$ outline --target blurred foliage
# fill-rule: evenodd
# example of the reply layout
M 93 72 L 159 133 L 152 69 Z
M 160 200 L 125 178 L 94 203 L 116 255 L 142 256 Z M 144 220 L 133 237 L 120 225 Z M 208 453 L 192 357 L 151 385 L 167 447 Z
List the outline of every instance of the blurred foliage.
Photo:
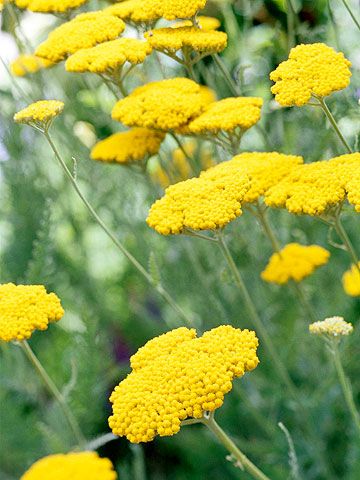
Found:
M 34 333 L 30 343 L 58 386 L 63 390 L 88 439 L 107 433 L 108 397 L 112 389 L 129 371 L 129 356 L 149 339 L 179 324 L 178 318 L 116 250 L 104 233 L 90 218 L 59 169 L 44 139 L 36 131 L 12 124 L 12 114 L 29 102 L 42 98 L 57 98 L 66 102 L 65 113 L 52 127 L 56 143 L 71 169 L 76 164 L 77 180 L 96 210 L 138 260 L 151 271 L 154 278 L 159 277 L 180 305 L 193 315 L 200 331 L 226 322 L 241 327 L 252 327 L 219 251 L 213 245 L 194 238 L 163 238 L 148 228 L 144 220 L 150 205 L 162 192 L 139 173 L 113 165 L 100 165 L 89 160 L 89 148 L 96 138 L 102 138 L 120 128 L 109 116 L 115 98 L 94 76 L 67 74 L 60 65 L 27 79 L 10 78 L 1 84 L 0 97 L 1 166 L 0 219 L 1 282 L 43 283 L 61 297 L 66 313 L 64 319 L 44 333 Z M 218 414 L 220 422 L 249 457 L 275 479 L 289 479 L 288 440 L 277 424 L 281 421 L 291 435 L 303 479 L 360 479 L 359 446 L 334 371 L 322 342 L 307 335 L 308 320 L 297 304 L 290 289 L 262 283 L 258 277 L 272 251 L 255 219 L 248 212 L 227 228 L 227 239 L 277 348 L 299 390 L 304 408 L 300 413 L 281 385 L 273 366 L 260 344 L 261 365 L 236 385 Z M 244 137 L 243 150 L 275 150 L 303 155 L 307 162 L 342 154 L 340 143 L 326 124 L 323 113 L 310 107 L 281 109 L 271 100 L 269 72 L 288 55 L 286 1 L 214 0 L 208 4 L 207 14 L 218 16 L 229 35 L 229 46 L 222 57 L 245 95 L 261 95 L 266 101 L 259 129 L 253 129 Z M 49 453 L 70 450 L 72 440 L 59 411 L 15 345 L 1 345 L 1 428 L 0 479 L 15 480 L 38 458 Z M 226 461 L 224 449 L 200 426 L 187 427 L 172 438 L 158 438 L 150 444 L 131 446 L 125 439 L 112 440 L 99 451 L 113 460 L 121 479 L 182 480 L 248 479 L 248 475 Z M 360 301 L 345 296 L 341 286 L 341 275 L 349 266 L 349 257 L 330 240 L 327 226 L 308 217 L 295 218 L 284 212 L 273 211 L 270 218 L 282 242 L 295 241 L 325 245 L 332 253 L 331 262 L 305 282 L 305 288 L 321 318 L 339 314 L 355 324 L 355 333 L 343 344 L 342 355 L 357 401 L 360 394 L 360 366 L 358 360 Z M 323 41 L 342 50 L 353 63 L 353 79 L 350 88 L 331 97 L 328 102 L 352 146 L 360 132 L 359 106 L 360 68 L 359 34 L 341 2 L 321 0 L 317 2 L 296 0 L 296 42 Z M 3 31 L 16 37 L 18 47 L 30 49 L 47 32 L 43 27 L 28 40 L 22 26 L 39 16 L 26 14 L 7 6 L 2 15 Z M 196 67 L 200 79 L 215 88 L 220 98 L 232 94 L 209 56 Z M 128 89 L 152 79 L 162 78 L 154 55 L 132 76 Z M 359 247 L 360 230 L 358 217 L 350 209 L 344 213 L 344 223 L 354 243 Z M 184 75 L 179 66 L 162 57 L 167 76 Z M 168 159 L 175 146 L 169 137 L 162 155 Z M 305 414 L 319 443 L 315 445 L 305 425 Z M 321 455 L 329 465 L 327 474 L 316 456 Z M 9 64 L 4 50 L 3 62 Z M 89 3 L 95 9 L 99 2 Z

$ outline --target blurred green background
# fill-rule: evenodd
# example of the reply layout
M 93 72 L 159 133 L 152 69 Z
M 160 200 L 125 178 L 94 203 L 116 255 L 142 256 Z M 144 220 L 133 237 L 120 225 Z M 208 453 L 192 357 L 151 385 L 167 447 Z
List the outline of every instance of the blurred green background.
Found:
M 162 282 L 185 310 L 194 316 L 199 332 L 227 322 L 243 328 L 252 326 L 219 251 L 211 244 L 193 238 L 162 237 L 147 227 L 145 220 L 150 205 L 162 192 L 140 173 L 119 166 L 97 164 L 89 159 L 89 149 L 97 138 L 103 138 L 122 127 L 109 118 L 115 98 L 95 76 L 67 74 L 62 64 L 28 78 L 11 78 L 5 69 L 17 47 L 32 50 L 58 20 L 48 15 L 25 13 L 7 7 L 2 11 L 0 109 L 0 183 L 0 283 L 42 283 L 61 298 L 66 316 L 46 332 L 35 332 L 29 343 L 65 395 L 89 440 L 108 432 L 107 419 L 111 410 L 108 398 L 114 386 L 129 372 L 129 357 L 150 338 L 180 324 L 177 317 L 121 255 L 102 231 L 90 218 L 61 171 L 44 139 L 35 130 L 13 124 L 12 115 L 29 102 L 44 98 L 64 100 L 65 110 L 52 127 L 52 136 L 71 169 L 75 164 L 78 183 L 102 218 L 143 265 L 160 272 Z M 226 229 L 228 242 L 277 348 L 301 394 L 304 411 L 299 411 L 287 394 L 261 344 L 259 349 L 260 367 L 236 383 L 216 417 L 242 450 L 273 479 L 295 478 L 288 461 L 289 445 L 277 422 L 282 422 L 290 433 L 300 468 L 300 479 L 360 479 L 360 446 L 323 341 L 308 335 L 309 320 L 300 309 L 289 288 L 265 284 L 258 278 L 272 251 L 255 219 L 247 212 Z M 309 162 L 345 153 L 320 110 L 308 108 L 280 109 L 270 94 L 269 74 L 287 55 L 289 42 L 285 1 L 236 1 L 209 1 L 206 14 L 218 17 L 229 36 L 229 46 L 221 56 L 245 95 L 257 95 L 266 99 L 260 129 L 247 132 L 241 150 L 269 150 L 302 155 Z M 16 480 L 37 459 L 49 453 L 69 450 L 73 441 L 57 408 L 16 345 L 0 344 L 1 422 L 0 480 Z M 246 479 L 250 477 L 225 459 L 226 453 L 202 426 L 184 427 L 179 434 L 143 445 L 130 445 L 126 439 L 113 440 L 99 450 L 113 461 L 121 480 Z M 271 220 L 283 244 L 292 241 L 321 244 L 331 251 L 331 261 L 303 283 L 321 319 L 340 314 L 355 325 L 355 333 L 342 344 L 342 358 L 358 402 L 360 393 L 359 336 L 360 301 L 344 295 L 340 278 L 351 263 L 345 251 L 335 247 L 338 240 L 323 223 L 307 217 L 293 217 L 282 211 L 271 211 Z M 295 1 L 297 43 L 322 41 L 345 53 L 354 65 L 351 87 L 330 97 L 329 104 L 350 144 L 358 150 L 360 123 L 359 109 L 360 85 L 360 35 L 341 1 Z M 219 98 L 232 95 L 210 57 L 199 66 L 198 75 L 217 91 Z M 344 209 L 343 222 L 360 254 L 360 220 L 349 206 Z M 129 88 L 161 76 L 153 57 L 130 79 Z M 177 65 L 161 57 L 169 77 L 185 75 Z M 162 150 L 168 160 L 175 145 L 169 137 Z M 306 414 L 319 443 L 314 442 L 305 425 Z M 360 18 L 359 1 L 348 2 Z M 100 2 L 90 1 L 86 9 L 99 8 Z M 318 454 L 328 463 L 328 471 L 323 469 Z

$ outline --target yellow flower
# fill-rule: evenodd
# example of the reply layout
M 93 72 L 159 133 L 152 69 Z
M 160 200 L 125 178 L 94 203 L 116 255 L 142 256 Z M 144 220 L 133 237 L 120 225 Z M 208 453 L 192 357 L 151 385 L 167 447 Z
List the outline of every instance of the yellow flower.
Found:
M 198 84 L 189 79 L 183 78 L 174 78 L 172 79 L 152 82 L 144 86 L 136 88 L 132 93 L 125 98 L 117 102 L 112 111 L 112 118 L 121 122 L 128 126 L 134 126 L 150 128 L 166 131 L 173 130 L 185 125 L 191 120 L 202 112 L 209 100 L 209 96 L 205 94 Z
M 360 266 L 360 262 L 359 262 L 357 267 L 354 263 L 351 267 L 351 269 L 345 272 L 342 279 L 343 283 L 343 286 L 345 291 L 348 295 L 356 297 L 356 296 L 360 296 L 360 272 L 359 270 Z
M 103 11 L 110 14 L 115 16 L 127 22 L 134 24 L 145 24 L 152 23 L 159 17 L 151 11 L 144 8 L 144 4 L 143 0 L 126 0 L 121 2 L 114 4 L 104 9 Z
M 222 171 L 231 172 L 241 172 L 249 176 L 251 180 L 250 186 L 243 199 L 242 204 L 255 202 L 267 192 L 272 186 L 277 184 L 281 179 L 285 177 L 296 167 L 303 162 L 302 157 L 298 156 L 281 154 L 276 152 L 246 152 L 236 156 L 232 160 L 221 163 L 201 174 L 202 177 L 211 178 L 215 178 L 220 175 Z
M 91 152 L 91 159 L 107 162 L 114 162 L 122 164 L 126 164 L 134 162 L 139 162 L 150 157 L 158 152 L 165 135 L 164 133 L 144 128 L 135 128 L 128 131 L 116 133 L 105 139 L 97 143 L 93 148 Z
M 11 73 L 15 76 L 26 76 L 24 75 L 35 73 L 42 69 L 50 67 L 54 64 L 53 63 L 45 59 L 38 57 L 35 55 L 28 55 L 22 54 L 24 55 L 19 55 L 19 57 L 10 64 L 10 69 Z
M 100 458 L 96 452 L 78 452 L 80 453 L 57 454 L 44 457 L 34 463 L 26 473 L 19 480 L 117 480 L 117 475 L 110 460 L 106 458 Z
M 334 317 L 328 318 L 322 321 L 315 322 L 309 325 L 309 330 L 311 334 L 320 335 L 325 335 L 333 337 L 345 336 L 350 334 L 353 332 L 353 328 L 352 324 L 345 321 L 343 317 L 335 316 Z
M 62 61 L 68 56 L 82 49 L 92 47 L 99 43 L 115 39 L 122 33 L 125 28 L 125 24 L 121 19 L 101 11 L 91 12 L 78 15 L 72 20 L 61 25 L 51 32 L 46 40 L 36 49 L 35 54 L 56 63 Z
M 259 121 L 261 113 L 261 109 L 263 102 L 262 98 L 254 97 L 239 97 L 237 98 L 227 98 L 210 104 L 203 113 L 189 124 L 189 131 L 195 134 L 216 134 L 221 131 L 232 132 L 237 128 L 244 130 L 248 129 Z
M 360 196 L 359 192 L 360 182 L 360 153 L 348 154 L 328 160 L 301 165 L 296 168 L 286 177 L 266 193 L 265 201 L 267 205 L 274 207 L 285 207 L 289 212 L 297 214 L 322 215 L 328 209 L 342 203 L 347 197 L 350 202 L 355 205 L 355 210 L 360 212 Z
M 218 174 L 208 178 L 204 175 L 171 185 L 166 189 L 164 197 L 156 201 L 151 208 L 147 220 L 148 225 L 162 235 L 174 234 L 182 234 L 186 229 L 199 230 L 214 230 L 222 228 L 242 214 L 241 205 L 245 195 L 250 186 L 248 176 L 240 171 L 222 169 Z
M 284 106 L 302 106 L 308 103 L 312 95 L 323 98 L 334 92 L 345 88 L 349 85 L 351 74 L 349 68 L 352 63 L 345 58 L 343 53 L 338 53 L 332 48 L 322 43 L 316 43 L 312 44 L 301 44 L 290 50 L 289 59 L 283 62 L 270 74 L 270 79 L 276 83 L 271 89 L 278 103 Z
M 215 30 L 216 30 L 220 27 L 221 23 L 220 22 L 217 18 L 205 16 L 199 16 L 196 18 L 199 28 L 206 31 Z M 172 25 L 172 28 L 185 27 L 193 26 L 193 24 L 191 20 L 183 20 L 185 21 L 178 22 Z
M 174 28 L 170 27 L 151 30 L 145 33 L 145 36 L 153 48 L 166 54 L 174 55 L 179 50 L 185 49 L 194 51 L 202 55 L 219 52 L 226 48 L 227 44 L 227 37 L 226 33 L 212 30 L 210 31 L 204 30 L 194 27 L 183 26 L 183 27 Z
M 279 253 L 274 253 L 271 257 L 268 264 L 265 269 L 261 274 L 261 278 L 266 281 L 276 283 L 281 285 L 287 283 L 290 279 L 299 282 L 314 272 L 316 268 L 321 266 L 327 263 L 329 258 L 330 254 L 327 250 L 317 245 L 305 246 L 295 243 L 290 243 L 283 248 Z
M 116 387 L 110 398 L 113 405 L 113 414 L 109 419 L 109 424 L 114 434 L 127 437 L 129 441 L 135 443 L 151 441 L 156 435 L 170 436 L 180 431 L 181 421 L 189 417 L 201 418 L 205 411 L 213 411 L 223 404 L 225 394 L 231 390 L 234 378 L 240 377 L 257 366 L 259 361 L 256 354 L 258 341 L 254 331 L 236 329 L 231 326 L 224 325 L 204 333 L 202 337 L 197 338 L 195 329 L 179 328 L 151 340 L 131 358 L 132 372 Z
M 43 129 L 47 129 L 49 125 L 53 118 L 62 113 L 64 107 L 64 103 L 60 101 L 52 100 L 43 100 L 31 104 L 14 115 L 14 121 L 17 123 L 23 123 Z
M 0 285 L 0 339 L 7 342 L 16 340 L 21 341 L 30 337 L 34 330 L 47 330 L 49 322 L 54 322 L 60 320 L 64 313 L 59 298 L 53 293 L 48 294 L 44 286 L 40 285 L 17 285 L 10 283 Z
M 65 64 L 66 70 L 72 72 L 86 72 L 110 74 L 117 71 L 127 62 L 134 64 L 142 63 L 151 52 L 152 48 L 149 43 L 135 39 L 129 38 L 122 38 L 99 44 L 94 47 L 79 50 L 68 58 Z
M 88 0 L 14 0 L 16 5 L 20 8 L 29 10 L 34 12 L 47 13 L 63 13 L 69 10 L 77 8 L 85 3 Z

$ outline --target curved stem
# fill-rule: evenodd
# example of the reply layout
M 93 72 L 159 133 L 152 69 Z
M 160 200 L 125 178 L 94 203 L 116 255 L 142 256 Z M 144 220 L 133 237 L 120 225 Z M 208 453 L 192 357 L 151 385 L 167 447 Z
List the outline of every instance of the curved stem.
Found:
M 360 24 L 358 20 L 356 18 L 352 11 L 347 2 L 347 0 L 342 0 L 342 2 L 350 15 L 355 24 L 360 31 Z
M 217 232 L 218 244 L 224 256 L 233 275 L 235 281 L 243 298 L 245 304 L 252 321 L 259 334 L 275 365 L 279 375 L 293 397 L 297 399 L 296 389 L 288 373 L 279 356 L 270 336 L 267 331 L 266 328 L 258 314 L 245 283 L 236 265 L 225 241 L 221 232 Z
M 74 189 L 89 212 L 94 219 L 119 250 L 145 279 L 176 312 L 187 324 L 192 325 L 193 323 L 192 319 L 187 315 L 166 290 L 165 290 L 161 284 L 155 285 L 151 276 L 132 254 L 128 251 L 124 245 L 117 239 L 115 235 L 102 220 L 88 201 L 80 189 L 75 179 L 60 155 L 47 130 L 44 134 L 49 144 L 66 175 L 70 181 Z
M 337 338 L 332 343 L 331 348 L 331 352 L 333 356 L 336 369 L 339 380 L 343 393 L 345 400 L 356 427 L 360 432 L 360 415 L 356 407 L 353 396 L 350 382 L 346 376 L 342 365 Z
M 240 89 L 232 78 L 228 70 L 224 64 L 221 58 L 218 54 L 213 54 L 212 57 L 214 60 L 217 66 L 220 70 L 221 71 L 226 82 L 231 92 L 234 96 L 240 96 L 241 94 Z
M 348 153 L 353 153 L 351 148 L 344 137 L 340 130 L 338 125 L 335 119 L 323 98 L 319 97 L 313 95 L 318 101 L 325 114 L 329 121 Z
M 26 340 L 20 342 L 20 346 L 48 390 L 58 403 L 61 408 L 66 419 L 70 427 L 77 442 L 81 447 L 85 442 L 85 438 L 82 432 L 76 419 L 67 404 L 63 396 L 56 386 L 52 379 L 49 376 L 39 360 L 35 354 Z
M 279 241 L 274 232 L 271 226 L 268 218 L 265 212 L 262 207 L 259 203 L 256 205 L 257 211 L 257 217 L 266 235 L 269 239 L 273 249 L 275 253 L 281 254 L 281 249 Z M 309 301 L 307 297 L 301 284 L 291 280 L 290 285 L 297 297 L 302 307 L 313 323 L 318 320 L 317 315 Z
M 337 212 L 334 219 L 334 226 L 335 230 L 341 239 L 343 243 L 345 248 L 352 260 L 352 261 L 359 271 L 360 272 L 359 258 L 351 241 L 347 233 L 342 224 L 340 217 L 340 212 Z
M 239 463 L 241 467 L 245 469 L 254 479 L 261 480 L 270 480 L 256 465 L 252 463 L 249 459 L 235 444 L 231 439 L 219 425 L 215 420 L 213 415 L 211 413 L 210 416 L 202 418 L 202 423 L 211 431 L 220 442 L 231 454 Z

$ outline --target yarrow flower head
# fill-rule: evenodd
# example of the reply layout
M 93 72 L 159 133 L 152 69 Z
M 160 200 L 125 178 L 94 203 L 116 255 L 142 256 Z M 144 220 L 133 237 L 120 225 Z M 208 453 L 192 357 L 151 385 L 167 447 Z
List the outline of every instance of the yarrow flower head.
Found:
M 65 64 L 66 70 L 72 72 L 89 72 L 101 74 L 111 74 L 119 71 L 124 64 L 128 62 L 134 65 L 144 62 L 145 58 L 151 53 L 152 49 L 151 45 L 147 42 L 142 41 L 130 38 L 122 38 L 102 43 L 94 47 L 79 50 L 68 58 Z
M 242 204 L 257 202 L 256 201 L 265 195 L 268 190 L 286 176 L 296 167 L 303 162 L 303 158 L 299 156 L 287 155 L 276 152 L 246 152 L 234 157 L 229 161 L 221 163 L 201 174 L 202 177 L 210 178 L 219 176 L 222 171 L 238 173 L 242 173 L 249 176 L 251 180 L 250 186 L 243 199 Z
M 276 283 L 280 285 L 284 284 L 292 280 L 299 282 L 313 273 L 319 267 L 326 264 L 330 256 L 329 251 L 317 245 L 306 246 L 295 243 L 290 243 L 283 248 L 279 253 L 274 253 L 271 257 L 268 264 L 265 269 L 261 274 L 261 278 L 266 281 Z
M 35 55 L 28 55 L 22 54 L 15 60 L 10 64 L 10 70 L 13 76 L 24 76 L 28 74 L 32 74 L 37 72 L 42 69 L 51 67 L 54 64 L 48 60 L 38 57 Z
M 309 330 L 311 334 L 319 335 L 323 335 L 329 337 L 336 337 L 347 336 L 353 332 L 353 328 L 352 324 L 345 321 L 343 317 L 337 316 L 326 318 L 326 319 L 322 321 L 315 322 L 309 325 Z
M 127 437 L 129 441 L 135 443 L 152 441 L 156 435 L 169 436 L 176 434 L 180 429 L 182 421 L 189 417 L 202 418 L 204 411 L 213 411 L 222 406 L 225 394 L 232 390 L 232 381 L 255 368 L 259 361 L 256 354 L 258 341 L 254 331 L 236 329 L 231 326 L 224 325 L 206 332 L 197 339 L 195 329 L 179 328 L 151 340 L 131 358 L 132 372 L 116 387 L 110 398 L 113 405 L 113 414 L 109 419 L 109 424 L 114 434 Z
M 281 63 L 270 75 L 270 79 L 275 82 L 271 89 L 278 103 L 284 106 L 302 106 L 308 103 L 312 96 L 323 98 L 334 92 L 345 88 L 349 85 L 351 74 L 350 70 L 351 62 L 345 58 L 343 53 L 337 52 L 332 48 L 322 43 L 315 43 L 313 44 L 302 44 L 292 48 L 289 55 L 289 59 Z
M 129 95 L 125 98 L 117 102 L 112 111 L 112 118 L 121 122 L 128 126 L 133 126 L 151 128 L 166 131 L 173 130 L 185 125 L 204 110 L 205 107 L 210 101 L 209 95 L 205 95 L 200 85 L 189 79 L 183 78 L 174 78 L 171 79 L 153 82 L 137 88 Z
M 49 322 L 55 322 L 61 319 L 64 313 L 59 298 L 53 293 L 47 293 L 45 287 L 41 285 L 16 285 L 12 283 L 0 285 L 0 339 L 7 342 L 14 341 L 20 341 L 30 338 L 34 330 L 47 330 Z
M 250 186 L 249 177 L 242 172 L 236 172 L 232 170 L 227 171 L 223 169 L 219 174 L 206 178 L 205 175 L 174 184 L 167 188 L 164 196 L 152 205 L 147 220 L 148 225 L 159 233 L 165 235 L 186 233 L 186 230 L 214 230 L 222 228 L 242 214 L 241 204 Z
M 68 11 L 79 7 L 84 4 L 88 0 L 15 0 L 15 4 L 22 9 L 27 9 L 34 12 L 45 13 L 64 13 Z
M 329 160 L 314 162 L 308 164 L 300 165 L 292 171 L 281 181 L 270 189 L 266 194 L 265 203 L 272 207 L 281 207 L 286 208 L 289 212 L 297 214 L 322 215 L 329 209 L 347 200 L 355 206 L 355 210 L 360 212 L 360 153 L 341 155 Z
M 342 278 L 343 286 L 345 291 L 348 295 L 356 297 L 360 295 L 360 261 L 357 265 L 353 264 L 349 270 L 345 272 Z
M 33 464 L 28 471 L 23 474 L 20 480 L 98 480 L 117 480 L 117 475 L 110 460 L 106 458 L 100 458 L 96 452 L 78 452 L 80 453 L 57 454 L 44 457 Z
M 113 162 L 121 164 L 129 164 L 146 160 L 151 156 L 157 153 L 165 136 L 165 133 L 144 128 L 134 128 L 128 131 L 116 133 L 97 143 L 93 148 L 91 152 L 91 158 L 95 160 L 106 162 Z
M 115 39 L 122 33 L 125 28 L 125 24 L 121 19 L 101 11 L 85 13 L 78 15 L 73 19 L 61 25 L 51 32 L 46 40 L 38 46 L 35 52 L 36 55 L 49 60 L 55 63 L 62 61 L 68 56 L 75 53 L 79 50 L 92 47 L 99 43 Z
M 173 54 L 182 49 L 189 49 L 202 55 L 215 53 L 224 50 L 227 45 L 227 37 L 226 33 L 213 30 L 205 30 L 190 26 L 184 26 L 175 28 L 171 27 L 151 30 L 145 33 L 145 36 L 153 48 L 166 54 Z
M 189 131 L 195 134 L 216 134 L 221 131 L 228 132 L 232 132 L 236 129 L 247 130 L 258 122 L 260 118 L 263 101 L 260 97 L 239 97 L 235 98 L 227 98 L 210 104 L 201 115 L 194 119 L 189 125 Z
M 60 101 L 52 100 L 43 100 L 31 104 L 25 108 L 21 110 L 14 115 L 14 121 L 17 123 L 24 123 L 39 129 L 44 130 L 48 129 L 53 119 L 57 116 L 62 112 L 64 107 L 64 103 Z

